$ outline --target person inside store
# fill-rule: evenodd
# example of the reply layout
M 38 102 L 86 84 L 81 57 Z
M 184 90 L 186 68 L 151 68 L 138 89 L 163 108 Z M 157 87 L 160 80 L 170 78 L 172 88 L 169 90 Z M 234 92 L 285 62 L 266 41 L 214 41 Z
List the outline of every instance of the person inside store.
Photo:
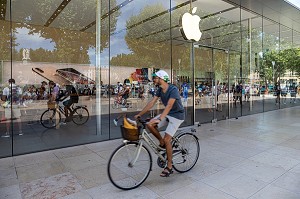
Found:
M 139 99 L 144 100 L 145 96 L 144 98 L 144 86 L 141 85 L 140 87 L 139 85 L 138 94 Z
M 160 99 L 163 104 L 164 104 L 165 108 L 162 113 L 153 118 L 147 123 L 147 127 L 152 134 L 159 140 L 159 146 L 166 149 L 168 162 L 166 168 L 161 172 L 160 177 L 166 177 L 170 176 L 173 172 L 172 165 L 172 153 L 173 151 L 171 143 L 172 138 L 185 118 L 185 114 L 179 91 L 177 87 L 169 83 L 169 76 L 167 72 L 163 70 L 160 70 L 153 74 L 153 81 L 155 85 L 159 86 L 159 87 L 153 99 L 143 108 L 141 112 L 134 116 L 136 119 L 139 118 L 150 110 L 156 103 Z M 159 130 L 162 126 L 167 126 L 165 132 L 164 138 L 160 135 Z
M 9 85 L 3 89 L 3 93 L 1 99 L 1 100 L 5 102 L 3 106 L 5 110 L 6 127 L 6 131 L 4 135 L 1 136 L 5 138 L 10 138 L 10 128 L 12 120 L 16 120 L 16 124 L 17 122 L 19 129 L 19 133 L 17 134 L 21 136 L 23 135 L 22 128 L 21 115 L 20 106 L 22 99 L 22 88 L 17 85 L 16 84 L 14 79 L 9 79 L 8 81 Z
M 59 86 L 52 81 L 49 81 L 49 100 L 50 102 L 54 102 L 59 98 L 59 94 L 60 90 Z

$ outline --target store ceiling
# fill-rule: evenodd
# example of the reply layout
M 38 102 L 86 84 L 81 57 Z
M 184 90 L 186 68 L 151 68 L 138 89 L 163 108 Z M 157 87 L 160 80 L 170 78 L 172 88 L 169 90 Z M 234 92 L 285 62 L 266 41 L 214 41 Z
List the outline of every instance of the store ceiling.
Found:
M 235 4 L 239 5 L 241 2 L 241 6 L 249 10 L 251 10 L 272 20 L 276 22 L 300 32 L 300 10 L 292 6 L 283 0 L 222 0 L 224 1 Z
M 193 7 L 196 6 L 209 13 L 213 13 L 218 16 L 225 18 L 234 23 L 240 21 L 240 11 L 239 6 L 241 2 L 242 9 L 241 16 L 242 23 L 247 23 L 247 19 L 252 18 L 252 28 L 256 28 L 262 26 L 262 21 L 259 15 L 263 15 L 269 19 L 263 21 L 264 31 L 271 34 L 277 35 L 281 34 L 280 37 L 285 37 L 300 45 L 300 11 L 282 0 L 193 0 Z M 48 8 L 48 12 L 41 16 L 33 15 L 36 13 L 32 13 L 32 7 L 35 6 L 36 0 L 22 0 L 22 4 L 16 1 L 12 1 L 13 12 L 11 16 L 13 21 L 29 23 L 36 25 L 51 27 L 56 28 L 61 28 L 61 21 L 68 19 L 70 24 L 72 24 L 72 30 L 77 30 L 91 32 L 95 32 L 95 20 L 96 16 L 95 12 L 85 13 L 83 17 L 78 16 L 83 13 L 74 13 L 79 15 L 69 20 L 66 16 L 72 12 L 69 7 L 76 6 L 84 6 L 81 0 L 52 0 Z M 120 7 L 114 7 L 111 11 L 104 13 L 103 17 L 107 15 L 114 14 L 116 8 L 121 10 L 125 7 L 134 6 L 134 0 L 125 0 L 121 1 L 118 1 Z M 0 3 L 6 3 L 6 10 L 2 11 L 6 16 L 5 19 L 8 20 L 10 15 L 9 10 L 9 1 L 4 0 L 0 0 Z M 189 0 L 177 0 L 176 3 L 181 3 L 188 7 Z M 178 26 L 171 31 L 181 40 L 178 30 Z M 298 31 L 290 39 L 290 28 Z M 208 31 L 214 29 L 213 24 L 209 27 L 204 27 Z M 114 34 L 118 34 L 121 31 L 125 31 L 126 29 L 122 30 L 116 30 Z M 277 23 L 283 24 L 280 31 Z M 210 37 L 204 35 L 204 39 L 210 40 Z M 95 6 L 96 0 L 90 0 L 89 3 L 93 2 Z M 213 36 L 217 39 L 217 34 Z M 176 12 L 176 10 L 172 10 L 172 12 Z M 141 35 L 142 38 L 145 35 Z M 226 40 L 224 44 L 226 46 Z M 90 9 L 95 9 L 94 7 Z

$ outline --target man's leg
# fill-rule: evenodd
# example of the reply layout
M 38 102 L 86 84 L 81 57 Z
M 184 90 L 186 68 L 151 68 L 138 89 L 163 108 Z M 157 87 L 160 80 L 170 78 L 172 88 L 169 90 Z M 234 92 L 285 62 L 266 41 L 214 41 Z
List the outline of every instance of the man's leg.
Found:
M 147 126 L 151 133 L 159 140 L 160 144 L 160 146 L 164 146 L 165 145 L 164 141 L 157 128 L 157 124 L 152 124 L 154 125 L 148 124 L 147 125 Z
M 172 136 L 166 133 L 163 140 L 164 140 L 165 145 L 167 154 L 167 158 L 168 162 L 167 163 L 167 167 L 170 169 L 172 169 L 172 155 L 173 151 L 171 141 L 172 140 Z
M 22 126 L 21 118 L 17 118 L 16 121 L 18 123 L 19 133 L 18 133 L 20 136 L 23 135 Z
M 172 172 L 172 156 L 173 152 L 172 145 L 172 137 L 174 136 L 178 129 L 181 124 L 184 120 L 180 120 L 169 116 L 168 118 L 169 122 L 168 127 L 167 125 L 166 132 L 164 138 L 164 142 L 166 147 L 167 157 L 167 166 L 162 172 L 160 175 L 162 177 L 168 177 Z
M 66 118 L 68 118 L 68 106 L 64 106 L 64 110 Z
M 10 127 L 12 123 L 11 122 L 11 113 L 10 108 L 5 108 L 5 114 L 4 118 L 7 120 L 5 120 L 6 126 L 6 131 L 4 135 L 1 136 L 3 137 L 10 137 Z

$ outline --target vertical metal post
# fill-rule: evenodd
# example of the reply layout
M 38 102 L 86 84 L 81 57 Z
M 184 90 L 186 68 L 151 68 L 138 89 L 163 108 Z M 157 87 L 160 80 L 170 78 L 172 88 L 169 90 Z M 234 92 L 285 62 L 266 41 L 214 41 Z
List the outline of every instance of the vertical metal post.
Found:
M 229 78 L 230 68 L 230 61 L 229 63 L 230 59 L 230 55 L 228 50 L 227 57 L 227 85 L 228 89 L 227 98 L 228 114 L 228 120 L 230 117 L 230 78 L 229 80 L 230 76 Z
M 250 82 L 250 88 L 253 84 L 253 80 L 254 70 L 252 70 L 252 20 L 250 17 L 248 20 L 248 58 L 249 66 Z M 249 102 L 250 104 L 249 108 L 250 110 L 251 112 L 252 110 L 252 106 L 253 104 Z M 246 98 L 246 94 L 245 92 L 245 96 Z M 251 100 L 252 102 L 252 97 Z
M 192 93 L 193 91 L 193 113 L 192 117 L 193 125 L 195 125 L 195 88 L 194 90 L 195 84 L 195 71 L 194 56 L 194 44 L 192 41 L 191 46 L 190 61 L 191 65 L 192 75 L 192 81 L 191 86 L 193 90 Z
M 96 136 L 98 133 L 102 134 L 101 127 L 101 58 L 100 54 L 101 36 L 101 0 L 99 0 L 97 1 L 96 12 L 96 79 L 95 77 L 96 83 Z
M 214 50 L 215 49 L 211 48 L 211 54 L 212 52 L 211 59 L 211 68 L 212 72 L 211 75 L 211 92 L 213 88 L 215 76 L 214 73 Z M 215 122 L 215 115 L 216 115 L 214 107 L 214 95 L 212 91 L 211 98 L 211 103 L 213 111 L 214 109 L 213 113 L 213 116 L 212 121 Z

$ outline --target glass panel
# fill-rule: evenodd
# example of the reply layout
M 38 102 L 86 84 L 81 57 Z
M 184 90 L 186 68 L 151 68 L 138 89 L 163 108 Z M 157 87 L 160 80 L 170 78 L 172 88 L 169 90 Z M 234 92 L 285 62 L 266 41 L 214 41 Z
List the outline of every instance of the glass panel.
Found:
M 264 99 L 264 111 L 268 111 L 278 109 L 280 106 L 280 88 L 281 88 L 279 80 L 280 76 L 279 70 L 280 72 L 281 63 L 279 57 L 280 44 L 279 35 L 279 24 L 273 22 L 263 18 L 263 52 L 262 69 L 260 74 L 264 81 L 260 86 L 260 93 Z
M 260 57 L 258 56 L 262 55 L 262 17 L 258 16 L 254 16 L 256 17 L 249 18 L 243 21 L 242 22 L 243 31 L 242 36 L 242 50 L 243 54 L 242 61 L 243 65 L 242 70 L 243 68 L 242 89 L 242 98 L 243 104 L 242 115 L 254 114 L 255 113 L 263 112 L 263 100 L 262 96 L 258 91 L 261 85 L 260 76 Z M 244 15 L 245 11 L 241 14 Z
M 130 1 L 119 9 L 119 12 L 113 13 L 112 17 L 118 18 L 116 27 L 110 38 L 110 69 L 108 82 L 113 89 L 110 99 L 110 117 L 111 138 L 115 138 L 120 137 L 120 129 L 114 125 L 113 119 L 120 120 L 121 116 L 125 113 L 131 118 L 141 110 L 153 97 L 154 91 L 157 88 L 153 85 L 152 78 L 152 73 L 159 69 L 165 70 L 171 76 L 171 56 L 170 33 L 170 1 L 137 0 Z M 145 118 L 160 114 L 164 108 L 163 104 L 159 102 L 149 112 L 144 115 Z M 122 123 L 118 121 L 120 125 Z
M 229 74 L 234 73 L 239 65 L 236 65 L 236 55 L 234 56 L 234 61 L 230 62 L 231 57 L 230 54 L 239 54 L 240 50 L 240 17 L 235 17 L 240 15 L 240 8 L 225 2 L 215 1 L 198 1 L 192 4 L 200 9 L 199 14 L 201 18 L 200 26 L 203 34 L 201 39 L 195 51 L 196 69 L 195 73 L 196 77 L 195 81 L 197 84 L 199 94 L 196 98 L 196 103 L 200 102 L 196 106 L 196 121 L 205 122 L 211 121 L 215 119 L 225 119 L 229 114 L 229 108 L 231 108 L 231 115 L 241 115 L 240 110 L 236 108 L 232 109 L 228 104 L 231 95 L 228 95 L 231 86 L 230 83 L 234 83 L 234 80 L 229 80 Z M 199 93 L 202 89 L 204 86 L 205 92 Z M 233 63 L 235 64 L 232 68 L 228 67 Z
M 100 126 L 100 131 L 97 132 L 103 135 L 103 139 L 110 139 L 110 134 L 109 121 L 110 117 L 109 98 L 112 93 L 112 89 L 109 84 L 109 38 L 111 33 L 115 30 L 117 22 L 118 21 L 115 15 L 109 15 L 110 11 L 117 6 L 117 2 L 113 1 L 109 2 L 105 0 L 101 0 L 101 42 L 100 51 L 101 49 L 100 58 L 100 86 L 100 91 L 99 95 L 101 96 L 100 101 L 101 99 L 101 125 L 97 124 Z M 119 13 L 120 11 L 118 10 L 114 13 Z
M 297 60 L 298 55 L 297 54 L 297 50 L 293 48 L 293 34 L 292 30 L 286 27 L 281 25 L 280 28 L 280 57 L 282 61 L 283 59 L 282 67 L 279 72 L 280 74 L 281 91 L 282 93 L 281 108 L 291 107 L 296 105 L 297 101 L 297 76 L 295 70 L 299 67 L 295 60 Z
M 16 108 L 11 112 L 16 114 L 13 116 L 17 118 L 20 111 L 21 126 L 17 125 L 19 120 L 11 120 L 14 124 L 13 133 L 17 136 L 14 136 L 14 154 L 20 154 L 49 149 L 69 146 L 98 141 L 103 139 L 100 134 L 96 131 L 96 94 L 95 90 L 96 86 L 96 74 L 95 70 L 96 62 L 96 30 L 95 26 L 96 18 L 96 0 L 87 1 L 83 4 L 80 0 L 66 1 L 57 0 L 49 1 L 26 1 L 26 3 L 12 2 L 12 27 L 15 31 L 13 35 L 16 42 L 13 46 L 12 65 L 12 71 L 10 71 L 10 63 L 6 67 L 4 63 L 3 80 L 6 82 L 10 76 L 14 79 L 22 91 L 22 94 L 16 102 Z M 40 120 L 44 112 L 48 110 L 47 100 L 55 100 L 55 95 L 59 98 L 61 109 L 60 113 L 61 119 L 60 124 L 58 113 L 54 118 L 50 113 L 44 122 L 54 128 L 48 129 L 41 125 Z M 56 88 L 49 84 L 49 81 L 54 81 Z M 63 106 L 70 106 L 71 110 L 66 111 Z M 84 108 L 75 110 L 76 106 L 83 106 Z M 70 94 L 65 103 L 61 101 Z M 58 126 L 54 127 L 53 122 L 57 121 Z M 84 119 L 89 119 L 83 125 Z M 89 116 L 84 111 L 88 110 Z M 103 8 L 109 4 L 103 4 Z M 59 86 L 59 92 L 56 92 Z
M 294 70 L 295 70 L 294 73 L 297 78 L 297 90 L 296 99 L 299 99 L 297 100 L 296 100 L 296 104 L 298 104 L 299 106 L 300 100 L 299 101 L 300 95 L 300 67 L 298 66 L 299 67 L 295 67 Z M 297 53 L 296 55 L 299 55 L 300 41 L 300 33 L 296 31 L 293 31 L 293 49 L 295 49 Z
M 189 12 L 190 6 L 186 1 L 177 1 L 177 3 L 171 5 L 172 9 L 171 17 L 172 39 L 172 60 L 173 82 L 179 89 L 182 100 L 183 105 L 185 108 L 185 120 L 182 126 L 192 125 L 194 121 L 194 108 L 193 103 L 194 97 L 194 89 L 193 72 L 194 70 L 192 64 L 192 60 L 191 55 L 193 52 L 193 44 L 189 41 L 185 41 L 180 33 L 180 18 L 184 13 Z M 198 9 L 196 14 L 199 15 Z
M 216 112 L 214 117 L 218 120 L 223 120 L 227 118 L 229 113 L 228 106 L 228 91 L 229 59 L 229 51 L 227 50 L 216 50 L 215 48 L 213 58 L 215 76 L 213 90 L 212 90 L 214 98 L 214 105 Z
M 196 116 L 195 121 L 199 122 L 200 124 L 210 122 L 214 119 L 213 110 L 213 106 L 212 87 L 214 79 L 213 66 L 213 49 L 205 47 L 199 47 L 195 49 L 195 68 L 196 66 L 195 75 L 195 87 L 196 85 L 195 106 Z
M 16 32 L 16 29 L 11 29 L 10 20 L 8 12 L 10 9 L 10 1 L 6 1 L 1 5 L 0 26 L 1 37 L 0 42 L 0 52 L 1 50 L 0 57 L 0 94 L 1 98 L 0 103 L 1 104 L 0 109 L 0 122 L 1 120 L 0 127 L 0 158 L 10 156 L 12 155 L 12 139 L 13 135 L 12 133 L 13 129 L 11 127 L 11 119 L 10 114 L 11 116 L 12 107 L 8 105 L 7 101 L 7 97 L 9 86 L 8 80 L 11 76 L 11 46 L 17 45 L 16 37 L 11 37 L 11 31 Z M 4 71 L 8 71 L 5 74 Z

